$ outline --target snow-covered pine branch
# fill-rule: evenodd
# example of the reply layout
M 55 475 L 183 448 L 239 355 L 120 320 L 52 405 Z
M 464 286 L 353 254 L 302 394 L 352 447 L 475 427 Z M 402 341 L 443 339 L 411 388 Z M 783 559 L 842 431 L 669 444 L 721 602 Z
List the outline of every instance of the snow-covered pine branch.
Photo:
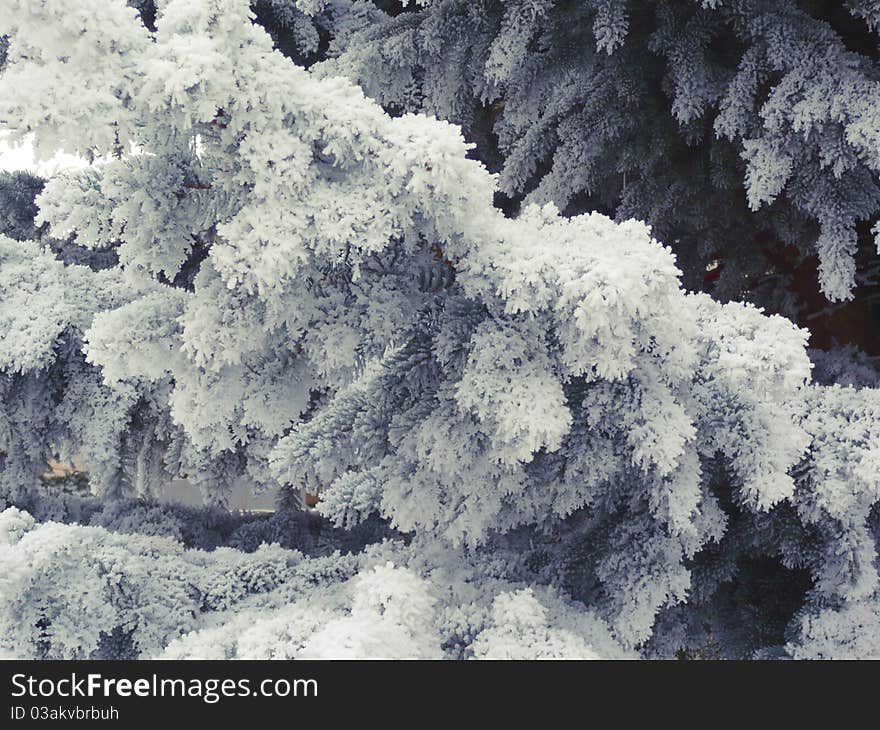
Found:
M 617 223 L 597 213 L 563 218 L 552 204 L 528 206 L 514 219 L 492 206 L 497 180 L 472 159 L 458 127 L 411 113 L 392 118 L 348 80 L 308 72 L 278 52 L 243 0 L 174 0 L 162 3 L 152 32 L 121 2 L 60 0 L 50 6 L 11 1 L 0 10 L 0 27 L 11 29 L 7 68 L 0 80 L 0 114 L 36 134 L 37 149 L 90 153 L 99 163 L 49 180 L 37 202 L 50 235 L 118 254 L 118 265 L 103 271 L 61 263 L 39 245 L 3 239 L 2 287 L 3 345 L 3 483 L 8 495 L 43 451 L 69 441 L 95 459 L 92 488 L 107 494 L 144 491 L 161 472 L 201 474 L 207 498 L 220 502 L 234 477 L 245 474 L 255 486 L 320 489 L 328 518 L 347 526 L 374 512 L 411 537 L 410 545 L 381 545 L 406 572 L 398 587 L 427 606 L 420 582 L 444 609 L 433 625 L 381 624 L 398 635 L 402 653 L 498 656 L 610 653 L 637 648 L 664 656 L 711 639 L 726 656 L 747 655 L 783 642 L 783 632 L 741 631 L 728 619 L 739 605 L 729 586 L 755 580 L 750 560 L 770 561 L 781 592 L 795 603 L 791 652 L 846 651 L 846 623 L 877 605 L 873 508 L 879 496 L 877 392 L 811 385 L 805 332 L 750 305 L 720 302 L 683 290 L 674 258 L 640 222 Z M 140 549 L 138 539 L 100 532 L 89 539 L 138 556 L 123 572 L 145 596 L 168 547 Z M 141 626 L 106 595 L 80 616 L 90 649 L 97 652 L 101 634 Z M 360 630 L 357 596 L 346 618 L 327 617 L 316 653 L 346 655 Z M 461 636 L 442 628 L 468 600 L 452 596 L 471 580 L 495 601 L 482 621 L 463 619 Z M 185 631 L 202 630 L 184 609 L 177 628 L 170 612 L 134 650 L 156 652 Z M 76 564 L 36 587 L 20 608 L 3 608 L 3 619 L 44 604 L 42 593 L 79 579 Z M 62 369 L 61 406 L 31 394 Z M 568 597 L 552 611 L 533 597 L 549 584 Z M 48 548 L 52 531 L 98 528 L 35 527 L 34 554 Z M 590 628 L 573 636 L 570 600 L 579 601 Z M 15 537 L 2 555 L 20 566 L 26 538 Z M 809 648 L 833 633 L 832 649 Z

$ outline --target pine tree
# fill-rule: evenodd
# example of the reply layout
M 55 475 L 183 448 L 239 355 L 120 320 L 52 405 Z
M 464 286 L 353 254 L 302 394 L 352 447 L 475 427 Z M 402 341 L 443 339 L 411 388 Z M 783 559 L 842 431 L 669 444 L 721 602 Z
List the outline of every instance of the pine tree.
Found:
M 188 553 L 174 541 L 50 523 L 38 526 L 14 506 L 3 512 L 1 646 L 7 652 L 34 655 L 243 656 L 363 656 L 384 647 L 395 656 L 667 656 L 709 647 L 720 655 L 861 655 L 874 650 L 853 628 L 878 616 L 875 506 L 880 496 L 880 392 L 812 382 L 804 331 L 755 307 L 685 291 L 674 255 L 638 221 L 615 222 L 598 212 L 562 217 L 554 204 L 525 204 L 514 218 L 493 205 L 499 181 L 475 160 L 458 127 L 416 114 L 389 115 L 348 80 L 297 66 L 278 51 L 245 0 L 174 0 L 160 4 L 152 29 L 121 0 L 32 4 L 17 0 L 0 8 L 0 27 L 9 28 L 8 66 L 0 80 L 0 113 L 19 134 L 34 131 L 38 151 L 89 154 L 99 163 L 49 180 L 37 199 L 37 225 L 80 246 L 113 251 L 119 263 L 103 270 L 62 262 L 41 243 L 0 239 L 0 329 L 15 334 L 1 344 L 3 484 L 11 502 L 47 449 L 70 444 L 89 461 L 92 490 L 106 497 L 149 493 L 165 474 L 200 474 L 207 500 L 220 503 L 232 478 L 245 474 L 256 487 L 321 492 L 320 511 L 340 527 L 377 515 L 406 536 L 319 564 L 270 546 L 248 556 L 226 549 Z M 602 53 L 613 59 L 620 43 L 619 16 L 610 4 L 599 32 Z M 122 579 L 154 611 L 142 613 L 113 588 Z M 24 621 L 40 632 L 18 638 L 10 627 Z

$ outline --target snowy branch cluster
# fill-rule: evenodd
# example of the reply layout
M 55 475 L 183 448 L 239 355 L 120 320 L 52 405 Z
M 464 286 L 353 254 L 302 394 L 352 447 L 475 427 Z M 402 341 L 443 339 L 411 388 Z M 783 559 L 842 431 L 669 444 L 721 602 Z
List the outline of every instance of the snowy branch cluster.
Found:
M 728 246 L 732 290 L 716 298 L 684 288 L 677 256 L 691 277 L 728 239 L 743 231 L 737 215 L 760 215 L 759 228 L 818 251 L 820 287 L 831 300 L 853 296 L 858 228 L 878 213 L 879 72 L 794 2 L 430 2 L 410 8 L 355 1 L 173 0 L 130 7 L 120 0 L 11 0 L 0 6 L 0 26 L 10 39 L 0 83 L 0 117 L 46 155 L 63 148 L 95 162 L 46 181 L 8 177 L 0 240 L 0 569 L 0 650 L 10 656 L 262 658 L 329 657 L 516 658 L 708 655 L 823 657 L 880 655 L 880 509 L 880 378 L 862 353 L 808 357 L 807 331 L 750 303 L 727 301 L 753 267 L 731 265 L 759 243 Z M 89 489 L 104 502 L 156 498 L 167 480 L 185 474 L 219 507 L 236 478 L 295 503 L 308 491 L 338 535 L 373 524 L 362 544 L 316 555 L 276 544 L 186 545 L 181 532 L 139 530 L 135 519 L 88 523 L 70 495 L 40 476 L 50 455 L 87 464 Z M 662 82 L 672 113 L 652 112 L 645 47 L 665 59 Z M 694 148 L 694 164 L 717 167 L 716 189 L 682 188 L 691 173 L 670 163 Z M 735 71 L 713 40 L 731 27 L 737 40 Z M 873 30 L 879 18 L 866 2 L 850 16 Z

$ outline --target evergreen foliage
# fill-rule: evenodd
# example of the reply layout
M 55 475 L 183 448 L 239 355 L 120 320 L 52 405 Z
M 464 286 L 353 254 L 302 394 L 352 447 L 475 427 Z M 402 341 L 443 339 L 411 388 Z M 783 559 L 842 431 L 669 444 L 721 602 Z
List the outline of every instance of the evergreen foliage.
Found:
M 542 47 L 535 23 L 583 30 L 578 4 L 508 3 L 499 18 L 485 3 L 438 2 L 394 16 L 382 52 L 397 53 L 403 28 L 437 45 L 387 62 L 380 101 L 400 105 L 392 116 L 337 73 L 355 74 L 371 95 L 379 81 L 360 78 L 383 26 L 353 27 L 381 8 L 297 2 L 301 17 L 336 19 L 327 59 L 308 70 L 283 55 L 246 0 L 169 0 L 151 14 L 116 0 L 60 0 L 46 5 L 10 0 L 0 10 L 11 43 L 0 85 L 0 114 L 19 136 L 33 131 L 38 152 L 75 151 L 96 163 L 49 179 L 37 197 L 36 239 L 0 241 L 0 490 L 9 507 L 0 516 L 0 650 L 16 655 L 43 657 L 602 657 L 712 653 L 721 656 L 871 656 L 877 651 L 856 627 L 878 623 L 877 539 L 880 492 L 880 395 L 861 356 L 831 358 L 814 381 L 805 332 L 780 316 L 684 289 L 676 258 L 643 223 L 572 210 L 566 182 L 590 174 L 591 162 L 528 111 L 558 109 L 559 130 L 571 107 L 530 90 L 532 105 L 515 103 L 514 78 L 565 90 L 558 71 L 541 65 L 565 46 Z M 775 69 L 793 91 L 722 136 L 727 149 L 741 152 L 748 193 L 765 220 L 824 226 L 817 240 L 826 294 L 845 299 L 853 285 L 849 238 L 856 221 L 874 215 L 868 71 L 787 3 L 776 15 L 760 5 L 732 2 L 659 8 L 653 31 L 622 2 L 584 3 L 594 50 L 572 43 L 593 66 L 570 77 L 572 94 L 589 77 L 600 97 L 613 71 L 624 90 L 645 64 L 626 61 L 646 35 L 669 64 L 660 83 L 673 99 L 674 129 L 652 148 L 651 114 L 622 105 L 622 146 L 574 124 L 571 140 L 633 155 L 640 173 L 626 187 L 665 186 L 675 151 L 730 94 L 730 78 L 693 75 L 715 32 L 731 22 L 746 50 L 760 44 L 770 69 L 788 30 L 840 62 L 854 101 L 839 113 L 819 105 L 815 125 L 843 128 L 840 151 L 805 128 L 802 70 Z M 313 557 L 278 546 L 271 530 L 219 527 L 221 547 L 174 525 L 174 509 L 146 507 L 144 500 L 75 517 L 72 497 L 58 495 L 56 516 L 41 473 L 47 454 L 88 463 L 90 490 L 103 499 L 150 499 L 172 475 L 197 478 L 208 503 L 222 506 L 232 481 L 244 475 L 254 488 L 315 493 L 345 555 L 316 546 Z M 505 127 L 495 129 L 507 157 L 499 177 L 475 160 L 458 126 L 406 111 L 405 89 L 453 120 L 497 98 L 504 87 Z M 498 193 L 524 193 L 539 165 L 514 149 L 517 128 L 578 174 L 548 169 L 512 217 L 494 205 Z M 108 266 L 83 265 L 56 254 L 47 237 L 114 255 Z M 723 225 L 732 208 L 707 199 L 704 224 Z M 789 166 L 776 147 L 785 124 L 795 131 Z M 811 73 L 810 83 L 838 82 L 832 61 Z M 682 59 L 666 47 L 673 37 L 689 39 Z M 617 217 L 645 212 L 617 203 Z M 808 178 L 816 207 L 802 205 Z M 612 199 L 624 189 L 604 177 Z M 679 212 L 690 205 L 671 187 Z

